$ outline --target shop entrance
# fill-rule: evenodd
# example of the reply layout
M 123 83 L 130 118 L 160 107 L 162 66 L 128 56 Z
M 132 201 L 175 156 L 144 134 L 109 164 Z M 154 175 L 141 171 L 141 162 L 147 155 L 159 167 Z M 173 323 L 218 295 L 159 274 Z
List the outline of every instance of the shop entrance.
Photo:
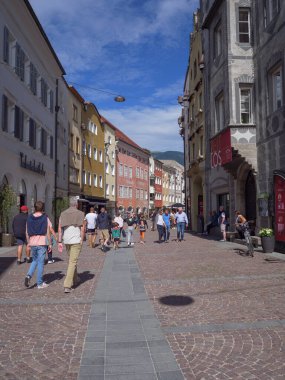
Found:
M 256 221 L 256 184 L 255 177 L 252 171 L 251 170 L 248 174 L 245 184 L 245 216 L 248 221 Z

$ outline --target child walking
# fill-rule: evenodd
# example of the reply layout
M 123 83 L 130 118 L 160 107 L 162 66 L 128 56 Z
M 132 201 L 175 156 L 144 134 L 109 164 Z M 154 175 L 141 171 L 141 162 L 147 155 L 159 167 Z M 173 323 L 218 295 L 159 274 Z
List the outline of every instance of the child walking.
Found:
M 143 218 L 141 218 L 139 222 L 140 239 L 140 243 L 143 244 L 145 244 L 145 240 L 144 242 L 145 236 L 146 228 L 148 228 L 148 226 L 146 220 Z
M 118 223 L 114 223 L 113 225 L 112 232 L 113 246 L 114 250 L 117 250 L 119 247 L 120 236 L 121 234 L 120 228 Z

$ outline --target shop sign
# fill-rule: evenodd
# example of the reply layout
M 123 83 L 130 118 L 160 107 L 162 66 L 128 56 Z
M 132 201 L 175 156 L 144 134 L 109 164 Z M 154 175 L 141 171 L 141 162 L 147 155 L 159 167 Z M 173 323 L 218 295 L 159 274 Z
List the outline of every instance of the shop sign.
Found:
M 43 163 L 37 162 L 33 159 L 34 160 L 28 160 L 26 155 L 25 154 L 21 152 L 20 155 L 20 165 L 21 167 L 39 174 L 45 176 L 45 172 Z
M 211 167 L 214 168 L 221 166 L 227 163 L 232 161 L 232 156 L 231 137 L 230 130 L 229 128 L 211 140 Z
M 282 176 L 276 175 L 275 176 L 274 180 L 275 196 L 275 237 L 277 241 L 285 241 L 285 180 Z

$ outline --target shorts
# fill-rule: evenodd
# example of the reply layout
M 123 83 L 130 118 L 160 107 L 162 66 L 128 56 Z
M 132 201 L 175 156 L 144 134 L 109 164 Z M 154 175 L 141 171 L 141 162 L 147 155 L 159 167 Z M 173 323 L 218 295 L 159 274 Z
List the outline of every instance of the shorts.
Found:
M 87 229 L 87 234 L 89 234 L 94 235 L 95 233 L 95 228 L 93 229 Z
M 17 246 L 27 245 L 27 241 L 26 238 L 22 238 L 21 236 L 21 238 L 17 237 L 16 240 Z
M 140 235 L 141 239 L 144 239 L 145 237 L 145 231 L 140 231 Z
M 226 225 L 225 224 L 221 224 L 220 227 L 221 232 L 227 231 L 226 230 Z
M 108 240 L 109 238 L 109 230 L 107 229 L 103 229 L 99 231 L 101 232 L 101 238 L 105 240 Z
M 114 242 L 119 242 L 120 240 L 120 238 L 114 238 Z

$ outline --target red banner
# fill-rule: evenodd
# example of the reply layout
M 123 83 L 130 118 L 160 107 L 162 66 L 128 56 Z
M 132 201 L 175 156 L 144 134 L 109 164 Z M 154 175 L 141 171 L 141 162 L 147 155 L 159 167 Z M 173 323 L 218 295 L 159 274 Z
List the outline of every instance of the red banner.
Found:
M 275 190 L 275 237 L 277 241 L 285 241 L 285 179 L 280 176 L 276 175 L 275 178 L 274 182 Z
M 231 138 L 230 129 L 226 129 L 226 130 L 217 136 L 212 140 L 211 141 L 211 167 L 214 168 L 221 166 L 227 163 L 232 161 L 232 155 Z

